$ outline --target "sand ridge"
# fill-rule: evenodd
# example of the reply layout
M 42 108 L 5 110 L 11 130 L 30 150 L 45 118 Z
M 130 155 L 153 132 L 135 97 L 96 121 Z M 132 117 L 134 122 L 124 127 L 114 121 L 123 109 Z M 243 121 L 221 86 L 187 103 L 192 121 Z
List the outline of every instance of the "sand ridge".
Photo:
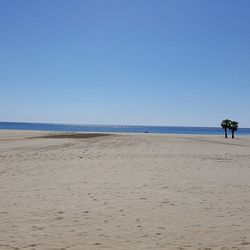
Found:
M 76 250 L 81 249 L 185 249 L 250 249 L 250 182 L 250 138 L 225 139 L 221 136 L 130 134 L 120 134 L 82 139 L 76 138 L 45 138 L 27 139 L 31 137 L 47 136 L 49 132 L 11 131 L 0 131 L 0 249 L 72 249 Z

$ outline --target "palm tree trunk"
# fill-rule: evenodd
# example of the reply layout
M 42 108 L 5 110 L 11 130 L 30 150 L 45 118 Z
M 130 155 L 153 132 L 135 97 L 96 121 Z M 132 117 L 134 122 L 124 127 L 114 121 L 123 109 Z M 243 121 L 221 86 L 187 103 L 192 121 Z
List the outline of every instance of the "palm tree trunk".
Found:
M 227 138 L 227 129 L 225 129 L 225 138 Z
M 234 139 L 234 132 L 232 132 L 232 139 Z

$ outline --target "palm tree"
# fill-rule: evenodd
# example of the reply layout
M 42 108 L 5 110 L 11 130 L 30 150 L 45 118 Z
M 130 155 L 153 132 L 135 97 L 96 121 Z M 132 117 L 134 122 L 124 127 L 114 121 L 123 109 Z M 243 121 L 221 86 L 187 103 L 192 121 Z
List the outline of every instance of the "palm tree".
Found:
M 221 127 L 224 129 L 225 133 L 225 138 L 227 138 L 227 129 L 229 129 L 230 128 L 231 120 L 227 119 L 223 120 L 221 123 Z
M 237 131 L 239 127 L 238 122 L 236 121 L 231 121 L 229 128 L 230 129 L 232 134 L 232 138 L 234 138 L 234 134 L 236 130 Z

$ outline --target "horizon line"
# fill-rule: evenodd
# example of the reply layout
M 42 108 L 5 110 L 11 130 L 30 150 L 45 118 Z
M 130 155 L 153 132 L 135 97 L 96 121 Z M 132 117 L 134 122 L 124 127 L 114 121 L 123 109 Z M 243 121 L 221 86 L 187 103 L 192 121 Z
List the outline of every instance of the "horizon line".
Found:
M 128 126 L 147 127 L 187 127 L 194 128 L 192 127 L 203 128 L 222 128 L 219 126 L 200 126 L 194 125 L 196 126 L 190 125 L 148 125 L 130 124 L 132 125 L 126 124 L 108 124 L 84 123 L 73 123 L 47 122 L 40 122 L 22 121 L 0 121 L 0 123 L 21 123 L 26 124 L 24 123 L 37 124 L 42 124 L 61 125 L 76 125 L 99 126 Z M 239 129 L 250 129 L 250 127 L 239 127 Z

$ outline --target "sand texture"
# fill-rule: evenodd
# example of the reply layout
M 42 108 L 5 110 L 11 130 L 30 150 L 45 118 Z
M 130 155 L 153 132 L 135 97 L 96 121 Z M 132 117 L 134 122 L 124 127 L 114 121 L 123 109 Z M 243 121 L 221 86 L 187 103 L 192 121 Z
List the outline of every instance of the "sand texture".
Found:
M 82 250 L 108 249 L 112 250 L 167 249 L 223 250 L 250 249 L 250 138 L 225 139 L 221 136 L 130 134 L 101 136 L 86 138 L 45 138 L 48 132 L 13 131 L 1 130 L 0 135 L 0 250 L 18 249 L 59 250 Z

